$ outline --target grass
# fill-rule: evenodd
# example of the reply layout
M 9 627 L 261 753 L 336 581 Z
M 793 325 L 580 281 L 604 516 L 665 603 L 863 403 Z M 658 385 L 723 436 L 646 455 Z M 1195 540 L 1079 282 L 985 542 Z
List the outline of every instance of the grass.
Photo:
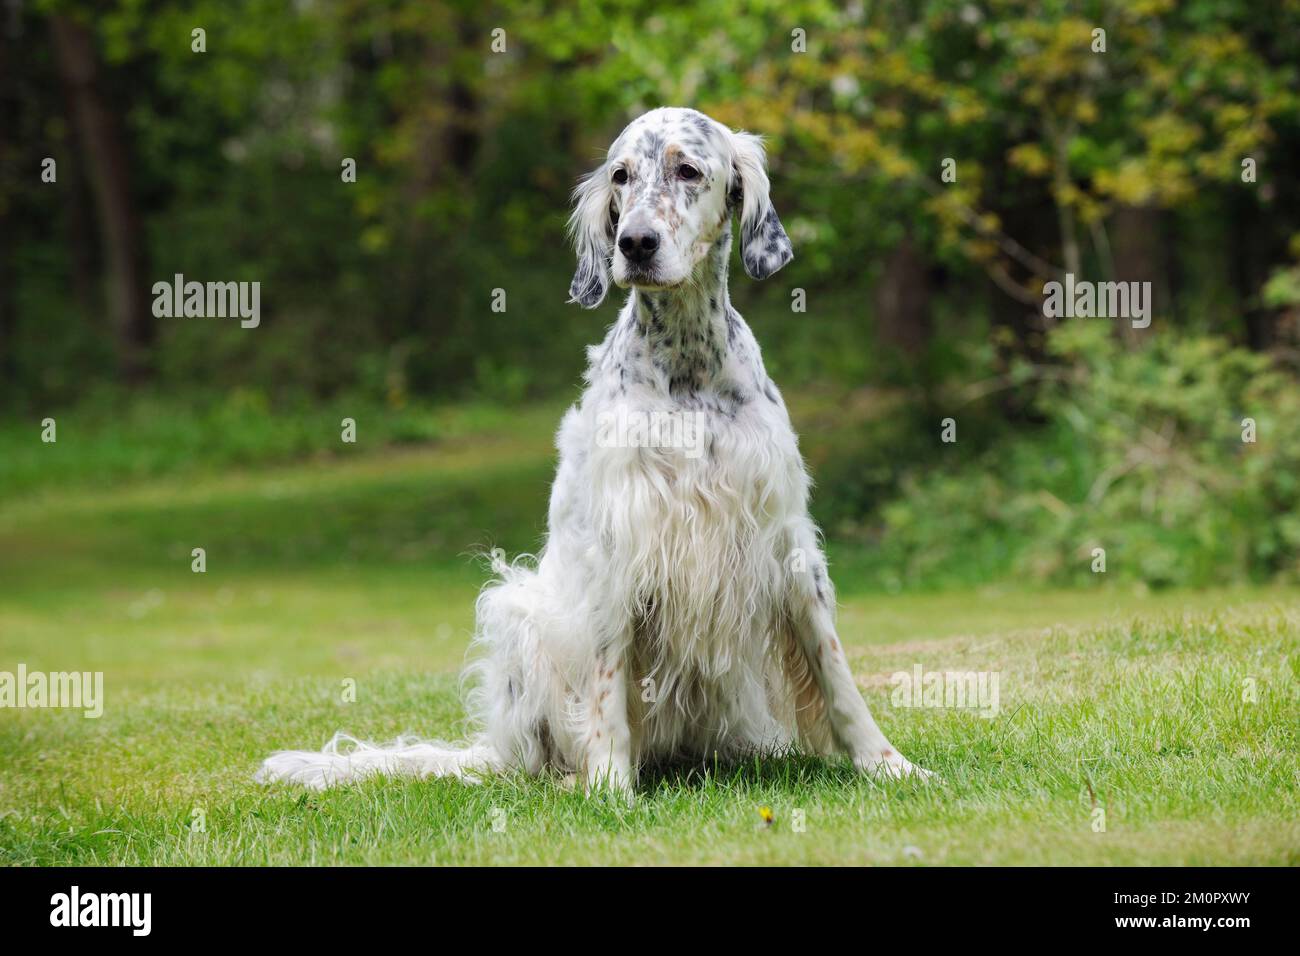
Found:
M 26 448 L 0 508 L 0 670 L 103 670 L 107 705 L 98 721 L 58 710 L 0 710 L 0 862 L 15 864 L 510 863 L 1299 864 L 1300 592 L 1277 589 L 1145 594 L 1119 588 L 1053 593 L 1004 588 L 880 596 L 841 576 L 841 630 L 864 694 L 894 742 L 910 757 L 942 775 L 941 784 L 875 783 L 838 762 L 795 757 L 649 774 L 632 809 L 584 798 L 556 780 L 497 779 L 475 788 L 447 781 L 377 780 L 320 794 L 258 787 L 249 780 L 260 758 L 276 747 L 318 745 L 339 728 L 370 738 L 455 734 L 461 714 L 455 687 L 481 573 L 470 553 L 478 546 L 530 549 L 543 526 L 556 408 L 513 414 L 447 412 L 418 427 L 432 442 L 293 459 L 279 453 L 245 464 L 217 453 L 207 464 L 163 461 L 145 474 L 110 468 L 98 475 L 77 449 L 78 420 L 62 420 L 53 481 L 36 482 L 40 451 Z M 997 672 L 1000 710 L 989 719 L 972 710 L 905 708 L 892 703 L 889 674 L 924 669 Z M 129 461 L 129 436 L 91 437 L 117 461 Z M 207 573 L 189 570 L 194 547 L 206 549 Z M 343 680 L 356 680 L 356 702 L 342 701 Z M 22 443 L 12 428 L 0 438 L 7 451 Z

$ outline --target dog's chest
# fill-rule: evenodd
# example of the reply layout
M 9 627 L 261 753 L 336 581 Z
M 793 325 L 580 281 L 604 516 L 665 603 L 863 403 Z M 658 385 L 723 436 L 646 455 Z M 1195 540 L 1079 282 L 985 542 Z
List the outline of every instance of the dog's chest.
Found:
M 802 466 L 790 426 L 761 395 L 737 401 L 731 390 L 694 394 L 689 401 L 616 401 L 596 414 L 590 462 L 592 487 L 615 525 L 620 514 L 646 521 L 653 519 L 665 532 L 711 538 L 720 534 L 749 532 L 782 518 L 790 508 L 801 504 Z M 655 531 L 643 525 L 637 529 L 640 539 Z
M 753 639 L 769 632 L 783 593 L 789 518 L 802 510 L 806 486 L 795 440 L 783 413 L 762 394 L 740 403 L 707 392 L 682 403 L 655 402 L 615 404 L 599 416 L 589 464 L 597 535 L 603 559 L 625 576 L 629 595 L 644 611 L 640 638 L 653 644 L 662 657 L 707 674 L 721 675 L 762 642 Z

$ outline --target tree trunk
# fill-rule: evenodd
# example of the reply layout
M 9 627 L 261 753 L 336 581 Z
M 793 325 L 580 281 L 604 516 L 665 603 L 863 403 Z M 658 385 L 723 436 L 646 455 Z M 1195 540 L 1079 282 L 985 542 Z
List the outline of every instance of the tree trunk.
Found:
M 17 362 L 14 338 L 17 327 L 17 312 L 14 297 L 14 279 L 13 270 L 10 260 L 10 242 L 0 242 L 0 383 L 14 383 L 16 379 Z M 0 235 L 10 236 L 13 223 L 0 211 Z M 0 394 L 0 398 L 6 397 Z
M 64 16 L 54 15 L 51 24 L 60 75 L 72 107 L 72 121 L 85 161 L 98 213 L 100 241 L 108 271 L 108 301 L 120 375 L 128 384 L 136 384 L 149 376 L 156 330 L 147 290 L 145 254 L 141 224 L 130 188 L 130 158 L 121 121 L 106 103 L 98 88 L 101 78 L 92 34 L 83 24 Z
M 1280 250 L 1269 248 L 1268 228 L 1255 196 L 1232 199 L 1227 212 L 1225 227 L 1230 280 L 1243 318 L 1244 337 L 1249 347 L 1257 351 L 1267 349 L 1275 343 L 1278 310 L 1263 307 L 1259 293 L 1268 278 L 1271 266 L 1281 258 Z
M 926 265 L 909 232 L 891 252 L 885 262 L 884 273 L 875 290 L 874 301 L 880 338 L 883 344 L 899 348 L 910 355 L 916 355 L 923 351 L 931 337 L 930 293 Z
M 1115 269 L 1115 279 L 1121 282 L 1149 282 L 1151 291 L 1149 305 L 1153 312 L 1164 312 L 1170 305 L 1169 255 L 1164 232 L 1164 215 L 1160 210 L 1149 207 L 1121 206 L 1114 210 L 1111 220 L 1111 245 Z M 1143 341 L 1153 331 L 1153 324 L 1144 329 L 1134 328 L 1130 320 L 1119 321 L 1119 332 L 1129 342 Z

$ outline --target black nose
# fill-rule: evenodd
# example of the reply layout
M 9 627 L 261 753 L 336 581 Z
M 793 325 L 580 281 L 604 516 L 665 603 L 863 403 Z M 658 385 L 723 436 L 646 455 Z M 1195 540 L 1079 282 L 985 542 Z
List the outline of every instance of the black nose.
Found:
M 628 261 L 637 264 L 643 264 L 651 259 L 658 247 L 659 241 L 657 234 L 651 231 L 637 233 L 625 232 L 618 240 L 619 249 Z

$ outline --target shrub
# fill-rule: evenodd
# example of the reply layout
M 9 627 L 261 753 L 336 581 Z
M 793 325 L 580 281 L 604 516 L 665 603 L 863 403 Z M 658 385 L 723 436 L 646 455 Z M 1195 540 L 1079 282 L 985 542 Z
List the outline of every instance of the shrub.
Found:
M 1062 326 L 1048 340 L 1054 363 L 1039 369 L 1034 407 L 1046 423 L 1008 435 L 982 454 L 902 483 L 902 495 L 881 509 L 883 580 L 887 584 L 924 587 L 1013 576 L 1060 584 L 1093 579 L 1093 548 L 1105 549 L 1107 578 L 1137 579 L 1151 586 L 1193 585 L 1300 576 L 1300 388 L 1292 377 L 1273 367 L 1270 358 L 1206 335 L 1157 333 L 1139 347 L 1120 340 L 1107 323 L 1076 321 Z

